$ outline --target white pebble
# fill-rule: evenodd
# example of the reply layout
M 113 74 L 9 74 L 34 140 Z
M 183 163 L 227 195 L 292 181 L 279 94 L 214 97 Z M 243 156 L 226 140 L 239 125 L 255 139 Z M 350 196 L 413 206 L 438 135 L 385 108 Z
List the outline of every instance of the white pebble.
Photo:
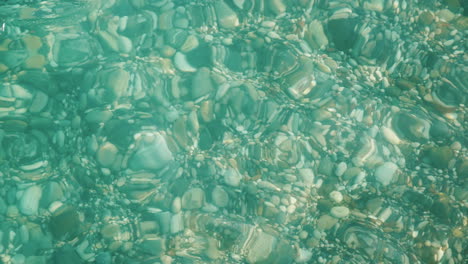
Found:
M 39 202 L 42 195 L 42 188 L 39 186 L 35 185 L 28 188 L 23 194 L 20 200 L 19 208 L 22 213 L 26 215 L 36 215 L 38 212 L 39 206 Z
M 338 191 L 333 191 L 330 193 L 330 197 L 334 202 L 339 203 L 343 200 L 343 195 Z
M 294 205 L 289 205 L 287 208 L 287 212 L 290 213 L 290 214 L 295 212 L 296 208 L 296 206 Z
M 347 168 L 347 164 L 344 162 L 340 162 L 342 163 L 339 163 L 335 171 L 336 176 L 340 177 L 341 176 L 343 175 Z
M 390 184 L 391 183 L 398 168 L 398 166 L 392 162 L 385 162 L 385 163 L 378 167 L 375 172 L 375 177 L 378 182 L 384 186 L 386 186 Z
M 331 210 L 331 215 L 337 218 L 343 218 L 348 216 L 350 212 L 350 211 L 347 207 L 341 206 L 336 206 L 338 207 L 333 207 Z
M 181 208 L 181 201 L 180 197 L 176 197 L 173 201 L 172 206 L 172 211 L 173 213 L 177 213 L 180 212 Z

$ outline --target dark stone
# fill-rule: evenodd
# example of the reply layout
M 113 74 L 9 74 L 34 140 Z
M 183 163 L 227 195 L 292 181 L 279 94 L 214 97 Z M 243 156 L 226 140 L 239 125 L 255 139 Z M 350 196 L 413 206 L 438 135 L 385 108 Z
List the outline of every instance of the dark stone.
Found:
M 213 141 L 217 141 L 221 140 L 223 136 L 225 131 L 226 131 L 226 127 L 219 121 L 213 121 L 211 122 L 206 124 L 206 128 L 208 129 Z
M 207 67 L 211 67 L 212 63 L 212 54 L 211 47 L 205 44 L 202 44 L 193 50 L 187 53 L 186 58 L 189 64 L 196 68 Z
M 354 45 L 357 38 L 356 27 L 357 29 L 358 19 L 356 18 L 346 18 L 344 19 L 333 19 L 328 22 L 328 32 L 330 36 L 332 41 L 334 44 L 336 49 L 343 51 L 348 51 L 353 48 Z
M 441 169 L 447 168 L 451 159 L 452 159 L 454 155 L 453 152 L 450 147 L 446 146 L 442 146 L 444 147 L 434 147 L 429 150 L 429 157 L 431 161 L 431 164 L 435 167 Z
M 25 263 L 28 264 L 47 264 L 47 260 L 45 256 L 30 256 L 26 258 Z
M 41 90 L 47 93 L 49 92 L 49 88 L 51 85 L 51 81 L 49 76 L 47 73 L 40 71 L 25 71 L 18 74 L 18 82 L 22 85 L 27 87 Z
M 84 263 L 84 262 L 73 248 L 69 245 L 65 245 L 65 246 L 59 249 L 54 253 L 54 257 L 53 258 L 54 264 L 80 264 Z
M 452 207 L 449 202 L 449 198 L 445 196 L 440 196 L 434 203 L 432 207 L 431 206 L 431 211 L 442 223 L 447 224 L 451 223 L 452 213 Z
M 468 176 L 468 159 L 464 159 L 463 161 L 459 162 L 459 163 L 456 169 L 457 173 L 458 176 L 463 179 L 464 179 L 465 181 Z
M 322 199 L 317 202 L 317 209 L 321 210 L 322 212 L 326 212 L 326 213 L 330 211 L 330 210 L 333 206 L 333 204 L 330 200 L 326 199 Z
M 11 51 L 0 51 L 0 63 L 4 64 L 10 68 L 14 68 L 20 66 L 23 62 L 26 59 L 27 55 L 26 51 L 19 50 L 15 51 L 13 50 L 9 50 Z
M 447 124 L 446 123 L 439 120 L 434 120 L 432 123 L 430 130 L 430 137 L 431 135 L 434 139 L 439 140 L 445 139 L 450 137 L 451 133 L 451 132 Z
M 400 88 L 399 88 L 395 86 L 391 86 L 385 89 L 386 94 L 390 96 L 395 97 L 399 96 L 401 93 L 401 92 Z
M 243 70 L 242 65 L 242 58 L 241 54 L 240 49 L 237 49 L 236 46 L 233 46 L 228 49 L 227 56 L 224 62 L 227 67 L 231 70 L 236 72 L 240 72 Z
M 7 205 L 5 201 L 4 201 L 2 197 L 0 197 L 0 215 L 2 215 L 6 213 L 7 209 Z
M 146 239 L 140 243 L 142 244 L 139 245 L 140 251 L 141 249 L 144 253 L 152 255 L 158 257 L 162 255 L 162 254 L 165 250 L 165 243 L 164 239 Z
M 112 255 L 108 252 L 101 252 L 96 256 L 95 263 L 96 264 L 111 264 L 112 262 Z
M 171 184 L 170 188 L 170 192 L 175 196 L 182 196 L 186 191 L 191 182 L 191 181 L 184 177 L 182 177 L 177 179 Z
M 12 187 L 9 189 L 8 190 L 6 194 L 6 200 L 7 204 L 12 205 L 16 203 L 16 194 L 17 190 L 16 187 Z
M 106 123 L 105 128 L 106 133 L 109 141 L 115 145 L 124 149 L 128 149 L 127 148 L 130 144 L 132 140 L 133 131 L 134 129 L 132 125 L 127 122 L 129 121 L 123 120 L 111 120 Z
M 435 65 L 439 62 L 440 59 L 438 54 L 434 52 L 429 52 L 425 58 L 425 60 L 423 60 L 425 67 L 428 67 L 429 69 L 433 69 Z
M 80 228 L 81 223 L 79 219 L 79 216 L 75 208 L 71 206 L 63 206 L 58 209 L 53 215 L 50 220 L 49 227 L 55 239 L 60 240 L 72 240 L 78 235 Z
M 211 136 L 210 131 L 205 127 L 204 127 L 200 129 L 200 140 L 198 146 L 199 146 L 201 150 L 206 150 L 210 149 L 213 144 L 213 140 Z
M 407 190 L 403 195 L 403 199 L 411 206 L 415 206 L 420 208 L 424 210 L 428 210 L 432 207 L 433 203 L 433 200 L 428 196 L 422 193 L 412 190 Z

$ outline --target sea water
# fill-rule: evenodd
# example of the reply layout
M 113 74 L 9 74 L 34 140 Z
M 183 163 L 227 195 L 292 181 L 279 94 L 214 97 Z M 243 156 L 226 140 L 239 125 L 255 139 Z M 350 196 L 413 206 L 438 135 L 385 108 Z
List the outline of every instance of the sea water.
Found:
M 388 263 L 397 264 L 430 263 L 467 263 L 467 200 L 468 196 L 467 119 L 468 73 L 466 49 L 468 24 L 466 0 L 71 0 L 65 1 L 1 0 L 0 5 L 0 263 L 25 264 L 126 263 L 131 264 L 242 263 L 275 264 L 310 263 Z

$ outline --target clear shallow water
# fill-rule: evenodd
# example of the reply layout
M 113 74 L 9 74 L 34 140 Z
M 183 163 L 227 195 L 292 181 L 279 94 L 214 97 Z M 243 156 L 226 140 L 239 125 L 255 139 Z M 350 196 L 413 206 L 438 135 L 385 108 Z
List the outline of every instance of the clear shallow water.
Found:
M 0 263 L 440 263 L 465 263 L 467 254 L 466 219 L 468 165 L 466 139 L 467 58 L 465 52 L 468 20 L 461 0 L 438 1 L 340 1 L 236 0 L 216 1 L 119 0 L 113 1 L 1 1 L 0 11 Z

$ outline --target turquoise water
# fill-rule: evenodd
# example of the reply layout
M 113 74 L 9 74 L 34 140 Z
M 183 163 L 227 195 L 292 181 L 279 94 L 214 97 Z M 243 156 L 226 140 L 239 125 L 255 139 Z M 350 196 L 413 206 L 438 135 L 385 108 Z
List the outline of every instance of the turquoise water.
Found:
M 205 0 L 136 0 L 16 1 L 4 0 L 0 2 L 0 263 L 27 264 L 126 263 L 130 264 L 229 263 L 287 264 L 298 263 L 448 263 L 467 263 L 467 222 L 468 176 L 466 103 L 468 72 L 466 51 L 468 26 L 466 1 L 459 0 Z

